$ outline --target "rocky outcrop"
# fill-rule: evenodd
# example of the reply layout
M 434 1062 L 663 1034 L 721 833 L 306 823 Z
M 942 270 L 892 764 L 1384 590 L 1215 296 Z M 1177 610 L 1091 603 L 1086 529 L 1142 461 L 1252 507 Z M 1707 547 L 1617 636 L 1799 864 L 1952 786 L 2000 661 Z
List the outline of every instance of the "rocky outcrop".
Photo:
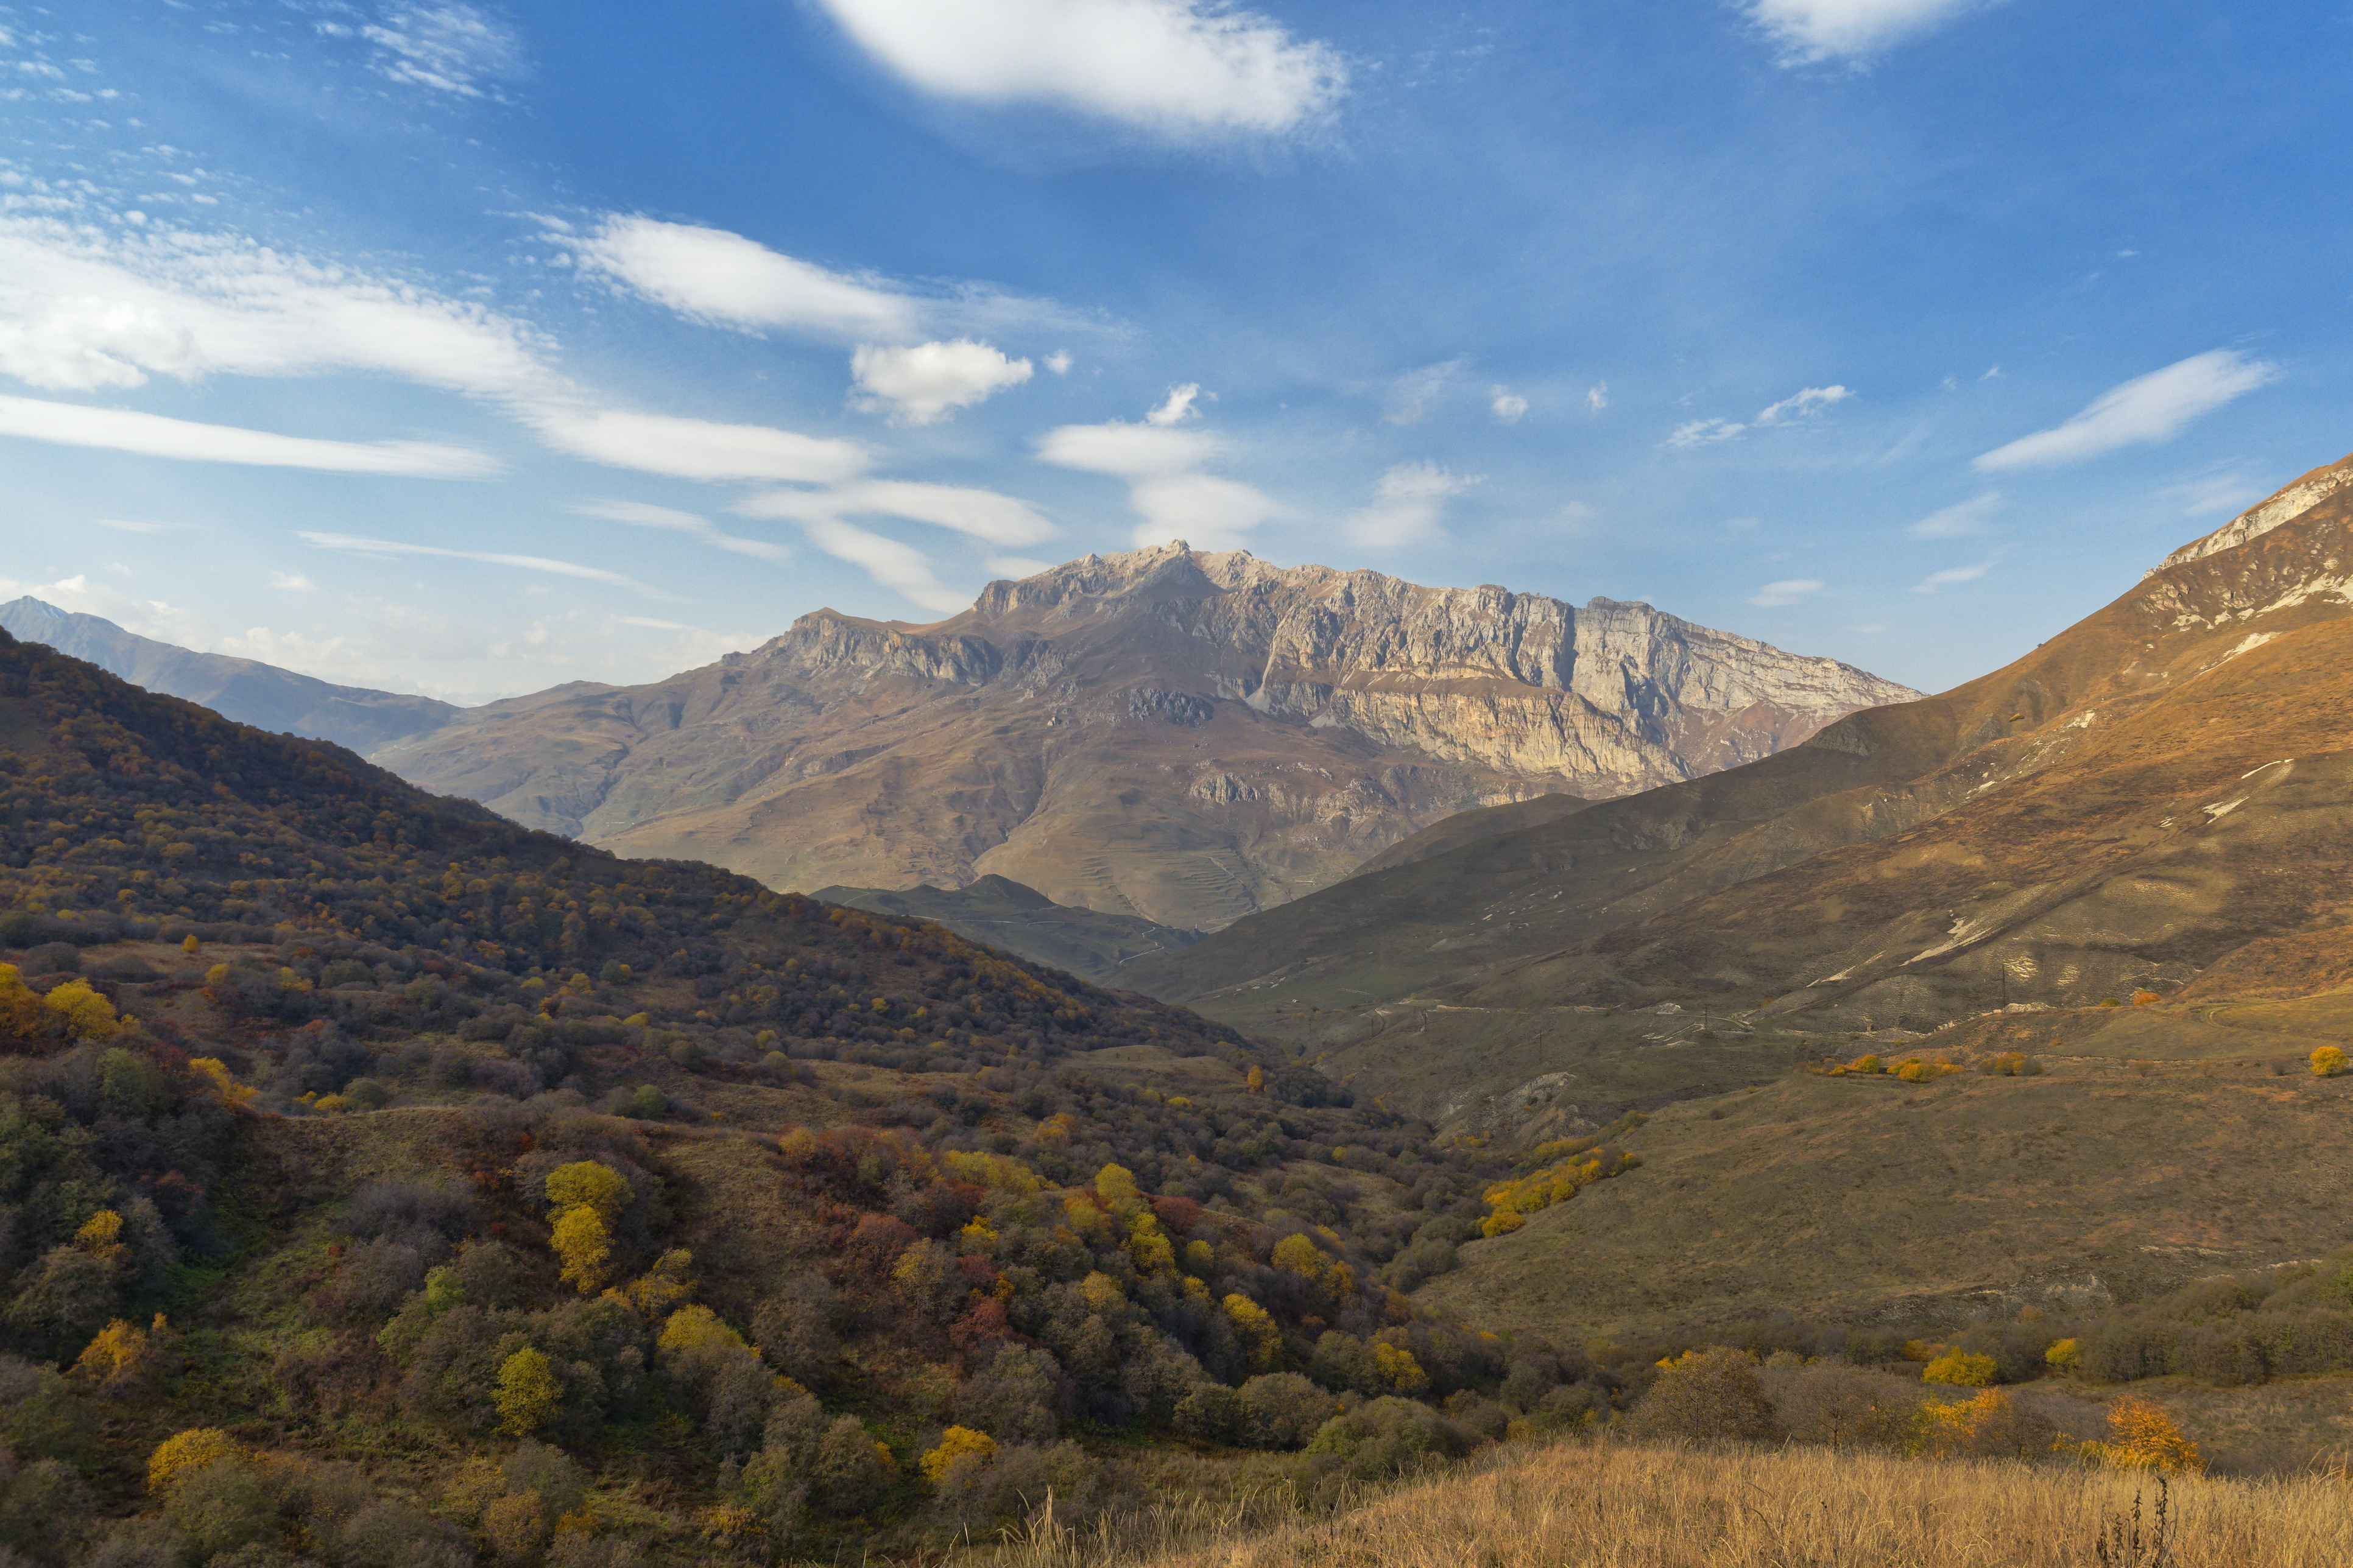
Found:
M 1584 607 L 1496 587 L 1432 589 L 1374 573 L 1278 567 L 1243 552 L 1201 553 L 1183 545 L 1084 558 L 1021 581 L 992 584 L 966 613 L 933 626 L 888 626 L 820 610 L 755 651 L 641 689 L 579 688 L 501 704 L 378 756 L 408 778 L 623 852 L 712 859 L 786 888 L 956 886 L 998 872 L 1067 904 L 1189 928 L 1212 927 L 1331 882 L 1392 843 L 1459 811 L 1558 793 L 1601 797 L 1694 777 L 1782 750 L 1850 711 L 1916 695 L 1864 671 L 1701 627 L 1644 605 L 1596 599 Z

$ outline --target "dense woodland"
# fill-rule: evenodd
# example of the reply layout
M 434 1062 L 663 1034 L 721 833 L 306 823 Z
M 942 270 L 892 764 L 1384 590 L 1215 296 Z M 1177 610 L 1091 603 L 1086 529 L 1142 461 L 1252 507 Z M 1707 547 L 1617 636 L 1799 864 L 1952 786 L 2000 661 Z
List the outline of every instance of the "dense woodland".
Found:
M 318 1563 L 332 1568 L 819 1558 L 935 1549 L 1018 1523 L 1051 1494 L 1063 1518 L 1136 1507 L 1160 1492 L 1293 1481 L 1310 1498 L 1516 1437 L 1631 1426 L 1674 1436 L 1784 1436 L 1926 1452 L 2010 1442 L 2020 1421 L 2051 1454 L 2105 1440 L 2084 1410 L 1986 1405 L 1993 1384 L 2183 1373 L 2220 1383 L 2353 1366 L 2353 1258 L 2236 1281 L 2097 1319 L 1980 1324 L 1946 1344 L 1797 1321 L 1691 1326 L 1626 1344 L 1514 1342 L 1430 1315 L 1405 1295 L 1472 1240 L 1640 1167 L 1619 1145 L 1641 1118 L 1528 1151 L 1450 1144 L 1275 1051 L 1178 1009 L 1028 965 L 926 924 L 818 904 L 702 866 L 619 860 L 416 791 L 332 747 L 261 734 L 0 637 L 0 1567 Z

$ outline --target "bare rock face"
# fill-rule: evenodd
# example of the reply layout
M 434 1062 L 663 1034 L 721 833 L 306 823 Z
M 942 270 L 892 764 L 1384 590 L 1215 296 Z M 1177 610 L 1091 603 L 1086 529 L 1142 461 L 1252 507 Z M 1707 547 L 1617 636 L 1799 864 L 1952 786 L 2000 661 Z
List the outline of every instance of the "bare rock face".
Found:
M 1638 604 L 1569 604 L 1499 588 L 1430 589 L 1369 572 L 1276 567 L 1240 552 L 1202 554 L 1182 545 L 1085 559 L 986 590 L 969 612 L 932 626 L 885 625 L 819 610 L 756 651 L 641 688 L 572 687 L 491 706 L 376 757 L 411 780 L 626 854 L 709 859 L 786 888 L 960 886 L 994 872 L 1034 888 L 1056 901 L 1186 928 L 1211 928 L 1330 883 L 1388 846 L 1452 813 L 1555 793 L 1607 797 L 1697 776 L 1778 752 L 1851 711 L 1917 695 L 1852 667 L 1706 629 Z

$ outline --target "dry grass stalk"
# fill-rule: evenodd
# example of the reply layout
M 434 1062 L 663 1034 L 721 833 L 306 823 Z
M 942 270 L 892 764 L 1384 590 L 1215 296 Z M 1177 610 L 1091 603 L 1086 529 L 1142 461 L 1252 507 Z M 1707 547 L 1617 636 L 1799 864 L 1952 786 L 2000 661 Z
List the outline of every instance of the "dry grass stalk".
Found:
M 2154 1479 L 2141 1474 L 2005 1462 L 1923 1462 L 1804 1448 L 1704 1451 L 1605 1443 L 1505 1452 L 1488 1462 L 1367 1498 L 1322 1518 L 1304 1517 L 1285 1498 L 1262 1496 L 1235 1506 L 1162 1509 L 1117 1531 L 1104 1522 L 1075 1530 L 1046 1517 L 987 1557 L 1001 1568 L 2097 1568 L 2099 1543 L 2153 1495 Z M 2353 1489 L 2325 1475 L 2268 1480 L 2171 1478 L 2166 1568 L 2340 1568 L 2353 1561 Z

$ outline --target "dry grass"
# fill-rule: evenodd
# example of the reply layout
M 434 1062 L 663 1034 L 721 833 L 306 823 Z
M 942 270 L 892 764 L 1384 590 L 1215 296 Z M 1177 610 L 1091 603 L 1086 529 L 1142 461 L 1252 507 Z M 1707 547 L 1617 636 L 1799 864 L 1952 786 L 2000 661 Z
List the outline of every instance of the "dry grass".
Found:
M 1377 1494 L 1322 1518 L 1305 1517 L 1278 1493 L 1218 1510 L 1204 1505 L 1162 1510 L 1133 1523 L 1128 1532 L 1071 1531 L 1041 1518 L 1027 1536 L 984 1556 L 999 1568 L 2095 1568 L 2100 1539 L 2140 1511 L 2141 1550 L 2108 1557 L 2122 1568 L 2342 1568 L 2353 1560 L 2353 1484 L 2325 1475 L 2257 1481 L 2178 1478 L 2170 1480 L 2168 1539 L 2161 1557 L 2149 1538 L 2158 1484 L 2150 1475 L 1998 1463 L 1923 1462 L 1806 1448 L 1719 1453 L 1603 1443 L 1504 1452 L 1487 1463 Z

